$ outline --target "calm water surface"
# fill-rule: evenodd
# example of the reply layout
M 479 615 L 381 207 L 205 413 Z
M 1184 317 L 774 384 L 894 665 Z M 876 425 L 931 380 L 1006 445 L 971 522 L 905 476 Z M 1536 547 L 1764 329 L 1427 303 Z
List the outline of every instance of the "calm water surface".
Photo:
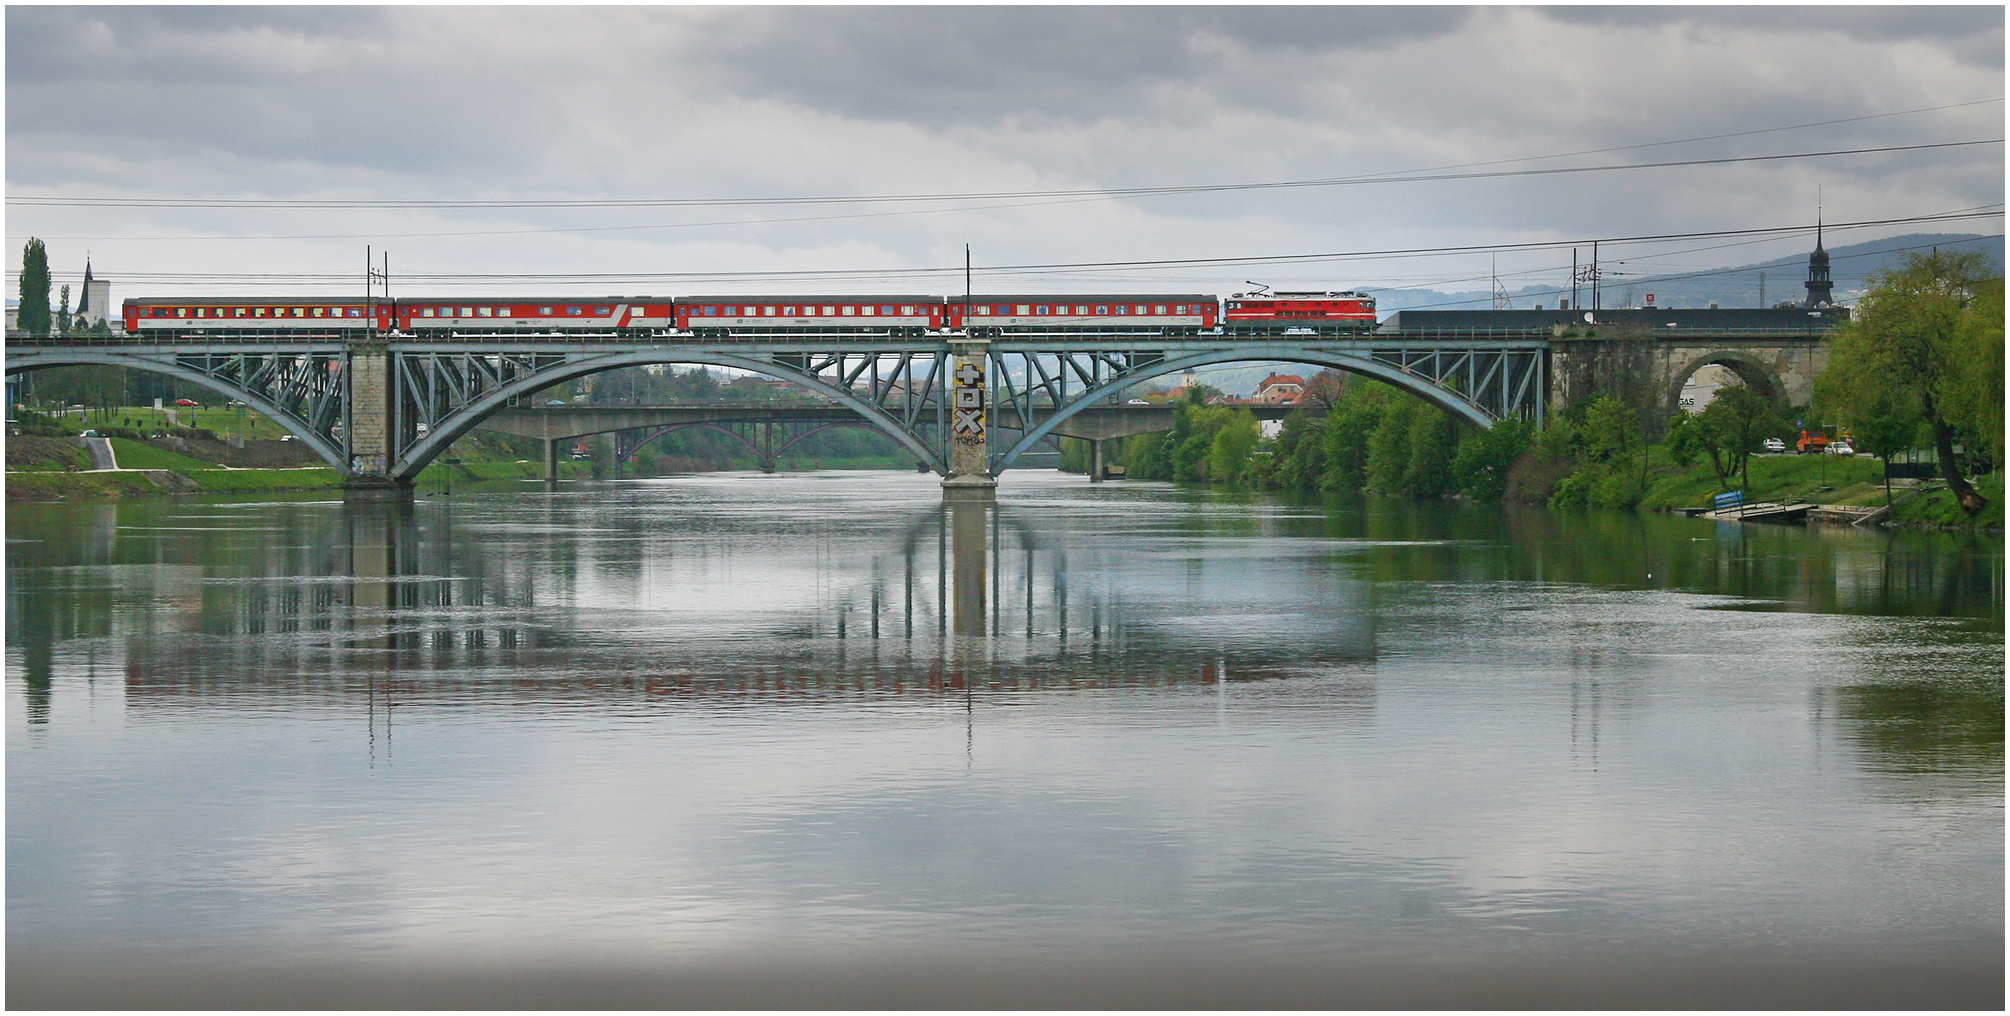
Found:
M 1804 1004 L 2001 1006 L 2004 944 L 2003 563 L 2000 538 L 1785 528 L 1378 501 L 1297 501 L 1032 473 L 1006 478 L 998 507 L 945 509 L 930 475 L 704 475 L 546 492 L 427 493 L 412 507 L 170 501 L 7 508 L 7 977 L 12 1005 L 1348 1005 Z

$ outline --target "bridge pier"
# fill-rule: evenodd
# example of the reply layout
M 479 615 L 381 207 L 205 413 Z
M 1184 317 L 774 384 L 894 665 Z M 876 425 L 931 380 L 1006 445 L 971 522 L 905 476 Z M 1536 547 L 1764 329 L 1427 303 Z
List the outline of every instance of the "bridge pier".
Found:
M 944 499 L 954 501 L 990 501 L 995 499 L 996 480 L 990 473 L 988 442 L 989 408 L 987 374 L 989 367 L 989 344 L 987 340 L 966 340 L 951 342 L 950 460 L 948 477 L 942 483 Z
M 413 496 L 413 484 L 388 475 L 392 448 L 391 406 L 392 402 L 391 359 L 387 344 L 381 339 L 355 341 L 347 351 L 347 366 L 344 372 L 347 389 L 347 417 L 344 432 L 347 461 L 343 489 L 344 501 L 409 501 Z
M 1104 481 L 1104 441 L 1100 439 L 1090 439 L 1091 449 L 1090 483 L 1099 483 Z
M 557 491 L 559 487 L 558 464 L 558 448 L 560 444 L 560 439 L 552 438 L 544 438 L 542 442 L 544 464 L 545 484 L 547 491 Z

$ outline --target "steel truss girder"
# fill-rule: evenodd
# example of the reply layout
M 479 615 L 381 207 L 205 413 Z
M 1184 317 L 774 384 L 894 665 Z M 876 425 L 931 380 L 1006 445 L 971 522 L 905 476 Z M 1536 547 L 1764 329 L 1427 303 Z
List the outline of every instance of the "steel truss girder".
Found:
M 121 367 L 171 376 L 199 384 L 241 403 L 286 428 L 318 455 L 338 468 L 346 461 L 340 427 L 345 415 L 346 392 L 343 377 L 348 352 L 340 343 L 326 345 L 297 343 L 187 352 L 158 347 L 141 350 L 123 350 L 113 346 L 50 347 L 9 350 L 8 372 L 59 366 L 92 364 Z
M 1191 340 L 1156 343 L 1141 349 L 1120 351 L 1060 343 L 991 345 L 993 426 L 1020 432 L 1017 443 L 991 452 L 992 473 L 1002 472 L 1073 414 L 1143 380 L 1179 370 L 1219 363 L 1281 361 L 1333 367 L 1370 376 L 1405 389 L 1482 428 L 1509 417 L 1541 421 L 1546 391 L 1547 344 L 1539 339 L 1474 341 L 1207 342 Z
M 541 343 L 515 349 L 481 348 L 462 343 L 394 343 L 391 348 L 394 388 L 392 477 L 408 480 L 489 412 L 565 380 L 618 368 L 659 363 L 699 363 L 755 371 L 799 384 L 859 413 L 861 417 L 905 446 L 920 462 L 939 472 L 946 471 L 947 452 L 941 439 L 948 408 L 941 391 L 947 372 L 948 349 L 895 343 L 889 349 L 862 342 L 809 349 L 728 344 L 663 345 L 639 348 L 633 344 L 573 344 L 563 349 Z

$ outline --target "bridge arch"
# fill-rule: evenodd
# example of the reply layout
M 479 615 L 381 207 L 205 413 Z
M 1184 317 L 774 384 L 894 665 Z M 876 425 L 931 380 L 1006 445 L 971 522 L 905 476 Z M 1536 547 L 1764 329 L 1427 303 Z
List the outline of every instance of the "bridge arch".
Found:
M 111 366 L 159 374 L 194 383 L 245 405 L 291 433 L 317 455 L 339 471 L 347 468 L 342 449 L 299 417 L 259 394 L 209 374 L 169 361 L 118 353 L 83 350 L 66 350 L 61 353 L 37 358 L 31 362 L 10 362 L 5 369 L 6 375 L 73 366 Z
M 848 391 L 807 372 L 796 371 L 775 362 L 711 350 L 669 353 L 657 349 L 630 352 L 596 355 L 539 371 L 495 388 L 453 411 L 427 434 L 401 449 L 388 474 L 394 479 L 408 482 L 460 437 L 477 426 L 480 421 L 517 398 L 569 380 L 624 367 L 683 363 L 731 367 L 786 380 L 810 389 L 855 412 L 868 423 L 883 431 L 940 474 L 948 471 L 940 455 L 875 406 Z
M 992 471 L 996 476 L 1072 416 L 1143 379 L 1219 363 L 1262 362 L 1284 362 L 1329 367 L 1373 378 L 1418 396 L 1480 429 L 1491 427 L 1498 418 L 1459 394 L 1403 369 L 1365 357 L 1312 348 L 1282 348 L 1267 346 L 1260 349 L 1220 349 L 1167 358 L 1144 369 L 1127 372 L 1083 393 L 1033 428 L 995 460 Z
M 1776 409 L 1787 409 L 1785 386 L 1773 367 L 1743 350 L 1717 350 L 1689 356 L 1686 366 L 1681 366 L 1663 380 L 1664 422 L 1682 412 L 1681 393 L 1696 372 L 1708 366 L 1720 366 L 1729 370 L 1743 383 L 1757 393 Z

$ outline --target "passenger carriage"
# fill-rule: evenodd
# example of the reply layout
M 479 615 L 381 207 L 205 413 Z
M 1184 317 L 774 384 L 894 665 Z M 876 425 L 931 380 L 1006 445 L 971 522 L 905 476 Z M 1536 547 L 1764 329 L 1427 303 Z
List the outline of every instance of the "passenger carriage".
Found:
M 501 333 L 559 334 L 587 333 L 637 336 L 666 333 L 674 324 L 674 299 L 667 297 L 476 297 L 402 298 L 397 301 L 397 330 L 418 338 L 432 338 Z
M 676 302 L 676 328 L 700 338 L 725 338 L 737 335 L 849 334 L 918 337 L 944 328 L 944 297 L 916 295 L 836 296 L 742 296 L 684 296 Z
M 128 337 L 269 336 L 312 338 L 347 336 L 373 329 L 389 330 L 395 317 L 391 304 L 352 298 L 262 296 L 230 298 L 125 299 L 122 304 L 123 327 Z
M 953 330 L 967 327 L 971 336 L 989 336 L 1087 332 L 1152 335 L 1194 335 L 1216 327 L 1218 308 L 1215 296 L 1200 294 L 1165 294 L 1087 295 L 1043 294 L 1035 295 L 979 295 L 950 299 L 947 309 L 948 327 Z

